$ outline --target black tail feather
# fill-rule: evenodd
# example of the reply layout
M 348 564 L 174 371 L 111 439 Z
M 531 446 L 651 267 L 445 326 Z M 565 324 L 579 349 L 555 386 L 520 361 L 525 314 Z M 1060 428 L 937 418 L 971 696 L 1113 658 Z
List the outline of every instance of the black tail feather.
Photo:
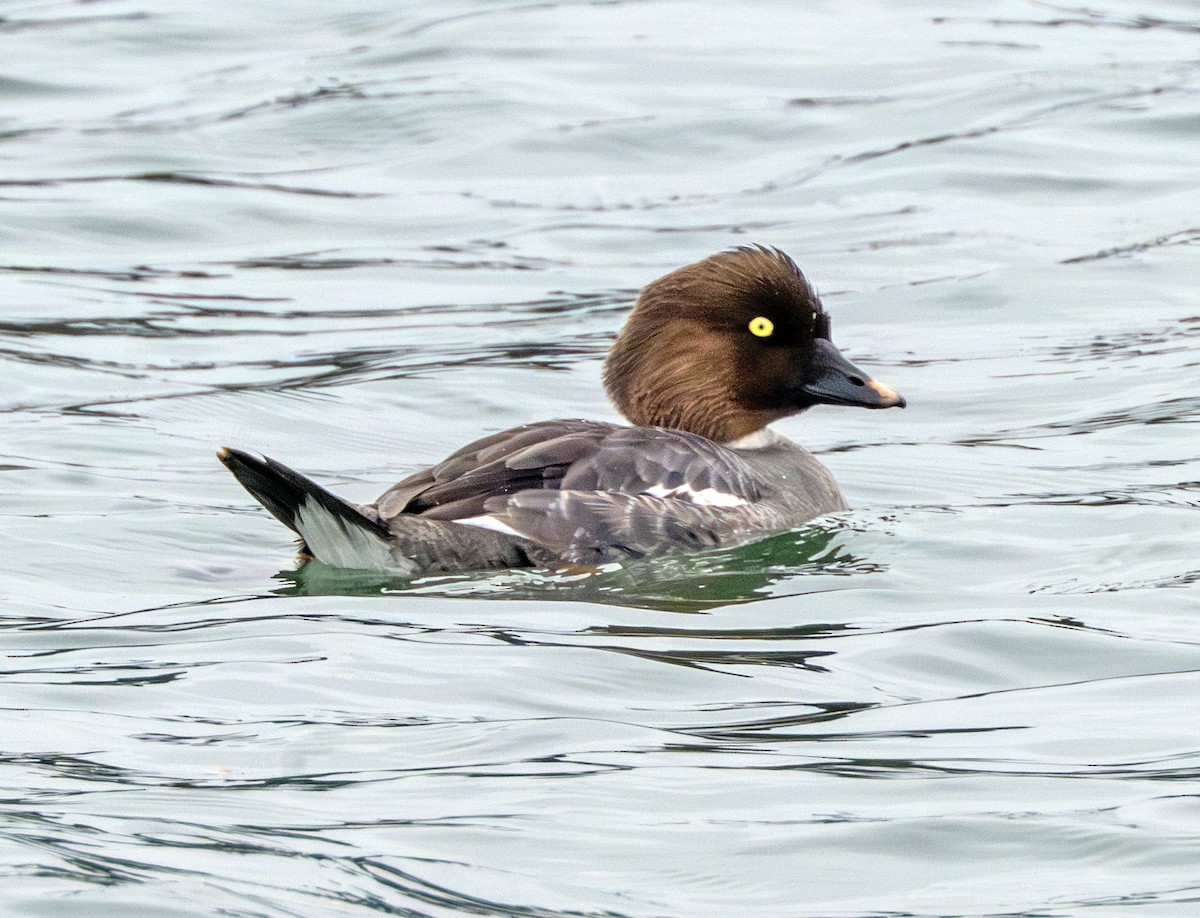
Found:
M 300 533 L 296 520 L 297 512 L 307 499 L 312 499 L 328 512 L 352 525 L 374 531 L 381 539 L 390 537 L 386 527 L 362 513 L 358 508 L 338 497 L 303 475 L 268 457 L 258 458 L 240 450 L 223 446 L 216 455 L 241 484 L 277 519 L 295 532 Z
M 554 562 L 555 553 L 522 537 L 450 521 L 424 519 L 417 515 L 401 514 L 386 523 L 352 505 L 297 472 L 269 458 L 259 458 L 239 450 L 226 447 L 218 451 L 218 458 L 244 487 L 278 520 L 301 536 L 303 555 L 337 567 L 388 571 L 406 576 L 424 573 L 443 573 L 537 566 Z

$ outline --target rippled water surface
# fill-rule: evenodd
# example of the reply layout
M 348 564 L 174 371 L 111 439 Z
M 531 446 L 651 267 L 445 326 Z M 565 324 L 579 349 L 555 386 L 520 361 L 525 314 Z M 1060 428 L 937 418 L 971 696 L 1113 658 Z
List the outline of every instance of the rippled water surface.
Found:
M 1200 269 L 1200 11 L 1194 2 L 678 2 L 85 2 L 0 5 L 0 582 L 4 653 L 0 715 L 0 910 L 11 915 L 282 916 L 1050 916 L 1196 915 L 1200 909 Z M 213 459 L 221 442 L 270 453 L 359 501 L 485 431 L 559 415 L 613 418 L 598 381 L 601 358 L 639 286 L 671 268 L 748 241 L 777 245 L 796 257 L 823 292 L 842 349 L 910 399 L 905 413 L 820 409 L 779 426 L 824 456 L 856 510 L 745 549 L 576 577 L 531 573 L 386 582 L 292 563 L 290 538 Z

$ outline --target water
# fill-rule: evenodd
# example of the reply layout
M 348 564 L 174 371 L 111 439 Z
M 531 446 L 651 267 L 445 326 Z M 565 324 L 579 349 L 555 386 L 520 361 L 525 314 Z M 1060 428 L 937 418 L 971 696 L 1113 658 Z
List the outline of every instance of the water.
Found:
M 0 746 L 0 910 L 10 915 L 297 916 L 1058 916 L 1195 915 L 1200 894 L 1200 690 L 1198 176 L 1200 14 L 1194 3 L 680 3 L 114 3 L 5 3 L 0 25 L 0 493 L 4 662 Z M 220 443 L 265 451 L 360 500 L 485 431 L 562 414 L 612 419 L 598 381 L 600 360 L 637 287 L 673 267 L 751 240 L 784 247 L 821 287 L 842 349 L 910 399 L 906 412 L 816 411 L 780 426 L 825 456 L 856 510 L 750 548 L 573 579 L 526 573 L 393 583 L 291 566 L 288 534 L 253 503 L 212 457 Z

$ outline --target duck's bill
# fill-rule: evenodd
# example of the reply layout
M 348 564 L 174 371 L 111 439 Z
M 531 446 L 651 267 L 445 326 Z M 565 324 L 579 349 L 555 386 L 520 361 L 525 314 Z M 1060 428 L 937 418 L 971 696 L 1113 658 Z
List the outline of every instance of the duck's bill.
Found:
M 810 404 L 826 404 L 855 406 L 875 409 L 906 406 L 906 401 L 900 394 L 889 387 L 873 379 L 855 366 L 829 340 L 817 339 L 814 343 L 814 358 L 809 368 L 809 373 L 801 388 L 802 397 Z

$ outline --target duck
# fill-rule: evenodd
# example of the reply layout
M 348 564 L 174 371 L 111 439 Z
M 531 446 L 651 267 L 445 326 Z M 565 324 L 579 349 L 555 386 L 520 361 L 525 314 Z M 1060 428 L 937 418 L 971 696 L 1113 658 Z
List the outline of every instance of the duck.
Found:
M 832 474 L 812 453 L 769 426 L 818 405 L 904 409 L 905 398 L 856 367 L 832 342 L 830 318 L 813 286 L 793 260 L 777 248 L 751 244 L 724 251 L 677 269 L 645 286 L 607 355 L 602 374 L 606 393 L 628 424 L 581 419 L 542 420 L 487 435 L 390 487 L 372 504 L 353 504 L 278 461 L 225 446 L 218 451 L 219 460 L 260 504 L 300 538 L 299 561 L 408 577 L 520 568 L 574 569 L 723 548 L 760 540 L 849 507 Z

